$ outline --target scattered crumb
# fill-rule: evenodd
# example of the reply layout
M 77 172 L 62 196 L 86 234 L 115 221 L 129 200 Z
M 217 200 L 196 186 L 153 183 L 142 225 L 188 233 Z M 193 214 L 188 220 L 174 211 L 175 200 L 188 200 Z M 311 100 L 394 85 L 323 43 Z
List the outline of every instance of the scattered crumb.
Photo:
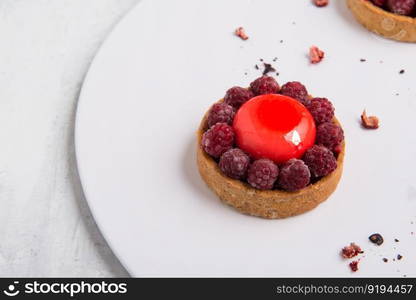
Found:
M 261 63 L 262 62 L 265 61 L 261 58 L 259 59 Z
M 405 70 L 403 69 L 399 71 L 399 74 L 404 74 L 405 72 Z
M 352 258 L 360 254 L 364 253 L 364 251 L 362 251 L 361 247 L 354 243 L 350 243 L 350 245 L 346 246 L 341 250 L 341 254 L 343 258 Z
M 383 258 L 383 262 L 387 263 L 388 261 L 388 259 L 387 258 Z
M 273 62 L 276 62 L 278 58 L 276 56 L 273 60 Z
M 375 116 L 368 116 L 366 115 L 366 111 L 364 110 L 361 116 L 362 126 L 367 129 L 375 129 L 379 128 L 379 119 Z
M 283 43 L 283 40 L 280 40 L 280 43 Z
M 396 237 L 394 240 L 395 242 L 399 242 L 399 241 Z
M 358 265 L 359 261 L 352 261 L 350 264 L 349 262 L 349 266 L 352 272 L 354 272 L 358 271 Z
M 360 61 L 361 62 L 366 62 L 366 59 L 361 58 Z
M 256 63 L 255 68 L 257 70 L 259 70 L 259 67 Z
M 397 96 L 399 96 L 399 93 L 394 94 Z
M 309 59 L 312 64 L 316 64 L 320 62 L 324 57 L 325 53 L 316 46 L 311 46 L 309 52 Z
M 271 64 L 267 63 L 262 63 L 264 64 L 264 68 L 263 75 L 267 75 L 270 72 L 275 72 L 276 70 Z
M 402 255 L 398 254 L 397 256 L 397 260 L 400 260 L 404 257 Z
M 329 1 L 330 0 L 313 0 L 314 4 L 318 7 L 324 7 L 328 5 Z
M 249 38 L 245 32 L 244 28 L 242 27 L 238 27 L 235 31 L 235 35 L 239 37 L 243 40 L 247 40 Z

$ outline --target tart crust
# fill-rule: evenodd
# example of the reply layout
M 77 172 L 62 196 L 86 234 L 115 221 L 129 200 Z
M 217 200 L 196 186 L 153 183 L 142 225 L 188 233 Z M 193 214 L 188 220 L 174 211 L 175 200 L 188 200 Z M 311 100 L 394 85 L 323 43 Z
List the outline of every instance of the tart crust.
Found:
M 347 0 L 348 6 L 357 20 L 365 27 L 371 31 L 386 38 L 404 42 L 416 42 L 416 18 L 394 14 L 376 6 L 369 1 L 365 0 Z
M 210 189 L 214 191 L 220 199 L 228 205 L 232 206 L 242 213 L 269 219 L 275 219 L 284 218 L 301 214 L 311 210 L 324 201 L 333 193 L 337 186 L 342 174 L 345 151 L 345 141 L 343 141 L 341 149 L 337 159 L 337 167 L 333 172 L 301 190 L 294 192 L 289 192 L 278 190 L 258 190 L 253 188 L 248 184 L 244 182 L 230 178 L 222 173 L 216 161 L 203 150 L 201 144 L 202 136 L 207 128 L 207 112 L 202 120 L 199 128 L 197 132 L 197 163 L 200 175 Z M 334 123 L 341 124 L 334 118 Z

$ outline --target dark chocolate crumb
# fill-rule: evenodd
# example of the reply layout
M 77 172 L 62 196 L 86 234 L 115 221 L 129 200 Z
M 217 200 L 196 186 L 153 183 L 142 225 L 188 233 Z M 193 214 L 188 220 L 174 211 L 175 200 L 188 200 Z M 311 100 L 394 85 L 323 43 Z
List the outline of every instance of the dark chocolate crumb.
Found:
M 255 69 L 259 70 L 259 67 L 256 63 L 255 68 Z
M 373 234 L 369 236 L 369 240 L 373 243 L 379 246 L 382 244 L 383 244 L 384 240 L 382 236 L 378 233 L 374 233 L 376 234 Z
M 283 43 L 283 40 L 280 40 L 280 43 Z
M 394 240 L 395 242 L 399 242 L 399 241 L 396 237 Z
M 394 94 L 397 96 L 399 96 L 399 93 Z
M 273 62 L 276 62 L 278 58 L 276 56 L 273 60 Z
M 277 72 L 276 71 L 276 76 L 279 76 L 281 74 Z
M 388 261 L 388 259 L 387 258 L 383 258 L 383 262 L 387 263 Z
M 259 62 L 263 62 L 263 59 L 262 58 L 258 59 L 261 61 Z
M 397 260 L 400 260 L 404 257 L 402 255 L 398 254 L 397 256 Z
M 399 74 L 404 74 L 405 72 L 405 70 L 403 69 L 399 71 Z
M 364 58 L 360 59 L 360 62 L 366 62 L 366 59 L 362 59 Z
M 264 68 L 263 75 L 267 75 L 270 72 L 275 72 L 276 70 L 271 64 L 267 63 L 262 63 L 264 64 Z
M 249 73 L 245 72 L 244 75 L 247 75 Z

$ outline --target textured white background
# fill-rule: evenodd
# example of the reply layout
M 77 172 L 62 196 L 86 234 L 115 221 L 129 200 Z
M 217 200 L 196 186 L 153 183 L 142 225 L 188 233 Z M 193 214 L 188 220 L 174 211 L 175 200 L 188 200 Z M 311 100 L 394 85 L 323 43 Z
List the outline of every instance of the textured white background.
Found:
M 98 48 L 114 25 L 139 0 L 0 0 L 0 219 L 0 276 L 128 276 L 103 239 L 96 226 L 85 201 L 78 177 L 75 161 L 73 137 L 75 110 L 81 85 L 90 63 Z

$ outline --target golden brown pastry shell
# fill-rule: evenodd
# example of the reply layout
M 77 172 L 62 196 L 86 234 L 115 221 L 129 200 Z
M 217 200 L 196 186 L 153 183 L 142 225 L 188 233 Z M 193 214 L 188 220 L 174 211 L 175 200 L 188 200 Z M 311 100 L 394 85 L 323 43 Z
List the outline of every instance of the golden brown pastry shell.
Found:
M 359 23 L 371 31 L 386 38 L 404 42 L 416 42 L 416 18 L 412 17 L 398 15 L 387 11 L 371 3 L 371 1 L 361 0 L 347 0 L 347 5 Z

